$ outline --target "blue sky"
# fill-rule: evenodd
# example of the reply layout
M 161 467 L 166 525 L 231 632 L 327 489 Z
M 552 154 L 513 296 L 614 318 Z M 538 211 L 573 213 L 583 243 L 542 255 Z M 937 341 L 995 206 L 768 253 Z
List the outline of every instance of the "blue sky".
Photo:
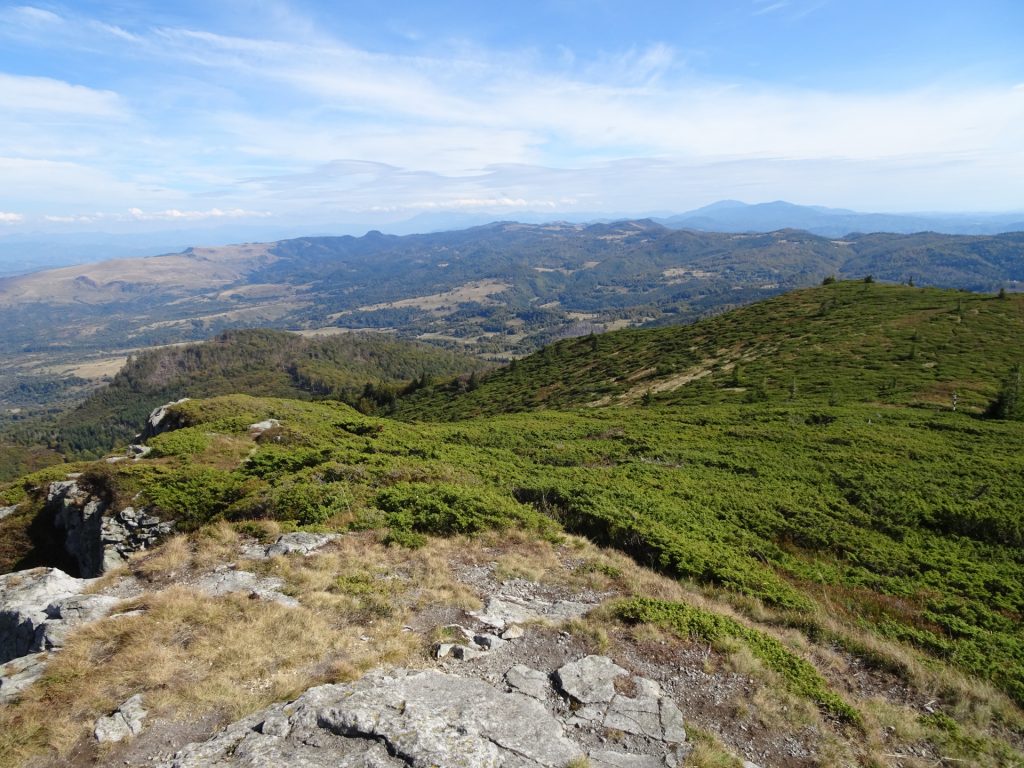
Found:
M 470 214 L 512 219 L 526 211 L 562 215 L 674 213 L 722 199 L 775 200 L 883 211 L 1024 210 L 1024 2 L 1005 1 L 741 0 L 659 2 L 596 0 L 500 3 L 467 2 L 124 2 L 0 4 L 0 231 L 124 231 L 206 225 L 315 227 L 357 231 L 423 214 Z

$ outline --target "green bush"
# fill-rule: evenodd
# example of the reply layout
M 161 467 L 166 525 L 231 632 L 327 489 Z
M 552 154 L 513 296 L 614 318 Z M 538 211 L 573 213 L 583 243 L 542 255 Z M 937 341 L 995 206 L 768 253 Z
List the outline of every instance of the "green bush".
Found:
M 491 488 L 465 486 L 448 483 L 417 483 L 403 482 L 379 492 L 375 505 L 387 514 L 387 520 L 393 531 L 438 535 L 471 534 L 493 528 L 499 529 L 518 526 L 534 530 L 551 527 L 550 521 L 545 520 L 534 510 Z

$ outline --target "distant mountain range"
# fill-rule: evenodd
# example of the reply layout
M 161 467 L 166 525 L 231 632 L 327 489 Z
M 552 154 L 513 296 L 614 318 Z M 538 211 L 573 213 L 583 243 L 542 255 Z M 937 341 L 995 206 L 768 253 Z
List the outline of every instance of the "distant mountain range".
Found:
M 136 233 L 100 233 L 96 232 L 12 234 L 0 237 L 0 276 L 22 274 L 32 271 L 117 258 L 149 256 L 181 250 L 190 245 L 273 241 L 305 235 L 360 235 L 374 228 L 393 235 L 427 234 L 484 226 L 494 222 L 495 214 L 436 212 L 419 214 L 407 220 L 387 222 L 350 218 L 329 223 L 249 226 L 237 223 L 194 229 Z M 683 213 L 669 215 L 651 211 L 645 216 L 669 228 L 721 232 L 770 232 L 783 229 L 798 229 L 828 237 L 839 237 L 853 233 L 889 233 L 906 234 L 922 232 L 982 235 L 1024 231 L 1024 211 L 1007 213 L 913 213 L 897 214 L 867 213 L 817 206 L 802 206 L 782 201 L 754 204 L 726 200 Z M 594 224 L 641 218 L 635 214 L 603 212 L 516 211 L 515 218 L 520 223 L 541 224 L 554 221 Z
M 754 204 L 726 200 L 688 212 L 656 220 L 668 227 L 720 232 L 766 232 L 790 228 L 830 237 L 838 237 L 853 233 L 889 233 L 906 234 L 922 232 L 980 235 L 1024 231 L 1024 212 L 992 214 L 928 213 L 898 214 L 868 213 L 816 206 L 802 206 L 782 201 Z

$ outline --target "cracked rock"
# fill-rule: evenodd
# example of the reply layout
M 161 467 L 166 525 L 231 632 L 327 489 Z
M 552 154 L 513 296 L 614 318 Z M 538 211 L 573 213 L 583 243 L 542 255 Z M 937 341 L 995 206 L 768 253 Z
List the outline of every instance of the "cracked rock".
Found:
M 238 766 L 266 768 L 283 765 L 323 768 L 338 766 L 397 766 L 461 768 L 562 768 L 583 752 L 564 736 L 562 725 L 540 702 L 517 693 L 502 693 L 483 681 L 455 676 L 432 670 L 415 673 L 400 670 L 388 675 L 375 673 L 353 684 L 318 686 L 288 705 L 277 705 L 229 727 L 205 743 L 189 745 L 161 768 L 204 768 Z M 263 732 L 271 718 L 287 719 L 287 726 L 275 720 L 270 734 Z
M 607 657 L 599 656 L 588 656 L 578 661 L 564 665 L 555 672 L 555 679 L 561 690 L 574 699 L 584 704 L 610 702 L 616 694 L 614 684 L 615 678 L 630 674 Z
M 95 724 L 94 735 L 98 742 L 119 742 L 139 734 L 143 727 L 143 721 L 149 713 L 142 707 L 142 694 L 136 694 L 121 704 L 115 712 L 108 716 L 100 718 Z

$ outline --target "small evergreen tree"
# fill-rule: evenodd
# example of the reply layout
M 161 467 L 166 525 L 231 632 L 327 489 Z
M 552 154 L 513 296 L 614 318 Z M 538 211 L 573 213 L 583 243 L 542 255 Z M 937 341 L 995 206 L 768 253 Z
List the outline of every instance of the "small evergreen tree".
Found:
M 995 399 L 991 402 L 986 410 L 985 415 L 990 418 L 1009 420 L 1024 420 L 1024 402 L 1021 397 L 1022 379 L 1022 366 L 1018 363 L 1011 371 Z

